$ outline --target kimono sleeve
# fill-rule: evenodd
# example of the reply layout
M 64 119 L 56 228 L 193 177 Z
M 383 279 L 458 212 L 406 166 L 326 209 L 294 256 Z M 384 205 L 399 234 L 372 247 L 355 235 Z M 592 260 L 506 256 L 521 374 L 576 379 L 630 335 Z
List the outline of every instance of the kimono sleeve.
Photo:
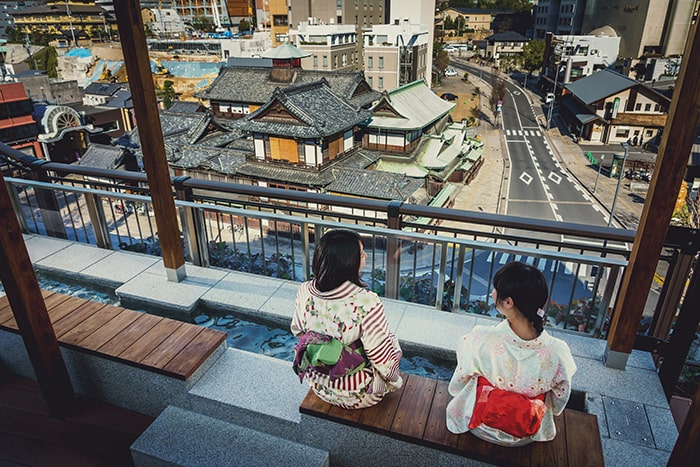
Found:
M 478 344 L 480 332 L 478 328 L 474 328 L 472 331 L 461 337 L 457 344 L 456 352 L 457 360 L 457 366 L 449 384 L 448 391 L 452 396 L 455 396 L 465 389 L 471 380 L 482 373 L 478 360 Z
M 376 374 L 391 387 L 393 383 L 397 383 L 401 381 L 399 369 L 402 352 L 396 337 L 391 331 L 385 315 L 383 304 L 375 294 L 370 294 L 374 299 L 372 304 L 364 308 L 368 311 L 362 322 L 362 329 L 361 340 L 366 354 Z
M 552 409 L 554 415 L 560 415 L 566 406 L 571 393 L 571 388 L 572 378 L 577 369 L 568 347 L 565 343 L 561 343 L 561 347 L 559 351 L 560 358 L 559 365 L 554 377 L 552 388 L 550 392 L 551 397 Z
M 303 324 L 305 312 L 305 306 L 304 301 L 302 296 L 305 285 L 303 283 L 298 289 L 295 301 L 294 308 L 294 312 L 291 324 L 290 329 L 293 335 L 297 337 L 304 332 L 304 328 Z

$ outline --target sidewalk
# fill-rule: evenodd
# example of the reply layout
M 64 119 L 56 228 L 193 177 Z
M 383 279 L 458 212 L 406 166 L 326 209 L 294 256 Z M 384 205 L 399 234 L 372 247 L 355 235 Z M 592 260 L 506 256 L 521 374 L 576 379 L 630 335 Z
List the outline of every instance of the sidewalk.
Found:
M 507 195 L 509 163 L 503 133 L 492 125 L 493 117 L 487 105 L 481 104 L 481 110 L 484 117 L 480 121 L 477 131 L 482 137 L 485 143 L 484 162 L 477 177 L 468 185 L 463 186 L 455 200 L 455 208 L 467 210 L 504 214 Z M 581 186 L 590 195 L 596 200 L 606 213 L 606 219 L 611 209 L 618 182 L 618 178 L 609 178 L 603 173 L 598 177 L 597 166 L 593 166 L 581 148 L 574 141 L 556 112 L 552 119 L 552 129 L 548 132 L 541 130 L 553 152 L 564 168 Z M 623 178 L 615 208 L 613 226 L 634 230 L 638 226 L 646 193 L 630 191 L 630 180 Z M 541 96 L 529 85 L 525 93 L 529 100 L 535 107 L 541 103 Z M 490 87 L 487 82 L 482 81 L 480 87 L 484 88 L 483 95 L 490 95 Z M 535 85 L 536 79 L 532 78 L 528 84 Z

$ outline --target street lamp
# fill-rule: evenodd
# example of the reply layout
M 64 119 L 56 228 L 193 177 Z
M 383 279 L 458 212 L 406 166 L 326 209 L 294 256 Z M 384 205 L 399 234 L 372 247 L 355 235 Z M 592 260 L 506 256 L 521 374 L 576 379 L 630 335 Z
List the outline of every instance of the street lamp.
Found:
M 599 163 L 598 162 L 599 167 L 598 171 L 594 185 L 593 192 L 593 194 L 595 194 L 598 182 L 598 181 L 602 167 L 602 166 L 604 159 L 604 155 L 601 155 Z
M 629 151 L 629 145 L 626 141 L 620 144 L 624 149 L 624 154 L 621 168 L 618 172 L 618 181 L 611 208 L 609 220 L 607 225 L 609 228 L 612 224 L 613 217 L 621 184 L 624 173 L 624 169 L 626 161 Z
M 548 114 L 547 123 L 547 130 L 549 131 L 551 125 L 551 121 L 554 103 L 556 102 L 558 75 L 564 70 L 564 64 L 560 61 L 556 69 L 554 85 L 553 91 L 554 97 L 550 103 Z

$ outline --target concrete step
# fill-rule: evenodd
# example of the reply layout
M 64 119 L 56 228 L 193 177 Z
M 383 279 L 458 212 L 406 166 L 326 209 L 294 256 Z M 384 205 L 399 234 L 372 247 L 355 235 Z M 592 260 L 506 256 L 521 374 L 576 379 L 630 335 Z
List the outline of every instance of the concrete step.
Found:
M 228 348 L 223 354 L 189 391 L 187 395 L 170 404 L 178 407 L 241 426 L 245 426 L 262 432 L 294 441 L 300 441 L 299 427 L 300 415 L 298 408 L 308 389 L 306 382 L 300 383 L 289 362 L 266 356 Z
M 177 407 L 168 406 L 131 446 L 131 452 L 135 465 L 140 467 L 171 466 L 301 466 L 329 466 L 329 454 L 325 451 L 243 427 Z

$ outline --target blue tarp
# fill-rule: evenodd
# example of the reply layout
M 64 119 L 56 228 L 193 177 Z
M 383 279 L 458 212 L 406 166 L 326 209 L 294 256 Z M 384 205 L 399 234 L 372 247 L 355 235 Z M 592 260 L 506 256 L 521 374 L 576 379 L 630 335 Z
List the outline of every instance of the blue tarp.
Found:
M 86 48 L 77 48 L 71 50 L 65 54 L 66 56 L 73 57 L 89 57 L 92 55 L 90 50 Z

